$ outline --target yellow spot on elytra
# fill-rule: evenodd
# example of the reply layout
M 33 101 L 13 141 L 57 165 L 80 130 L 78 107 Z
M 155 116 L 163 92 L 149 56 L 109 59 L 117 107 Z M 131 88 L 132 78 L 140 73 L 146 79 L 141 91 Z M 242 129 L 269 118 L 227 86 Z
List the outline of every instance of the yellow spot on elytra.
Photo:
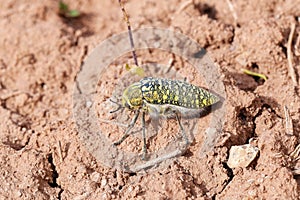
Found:
M 204 105 L 207 105 L 207 99 L 203 99 L 202 101 Z
M 163 95 L 163 99 L 165 100 L 169 97 L 167 95 Z
M 196 105 L 199 105 L 199 101 L 200 100 L 196 99 Z
M 153 93 L 153 97 L 154 99 L 158 99 L 158 95 L 157 91 L 154 91 Z
M 176 95 L 174 98 L 175 101 L 178 101 L 179 99 L 178 95 L 177 97 Z

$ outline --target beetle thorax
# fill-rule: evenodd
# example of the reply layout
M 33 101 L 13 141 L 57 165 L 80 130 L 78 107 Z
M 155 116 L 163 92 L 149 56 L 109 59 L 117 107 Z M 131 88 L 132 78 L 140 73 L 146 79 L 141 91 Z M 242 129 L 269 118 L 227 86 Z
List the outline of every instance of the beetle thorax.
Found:
M 143 103 L 143 100 L 141 88 L 141 84 L 138 82 L 137 82 L 127 87 L 123 93 L 122 98 L 122 102 L 123 106 L 133 110 L 141 108 Z

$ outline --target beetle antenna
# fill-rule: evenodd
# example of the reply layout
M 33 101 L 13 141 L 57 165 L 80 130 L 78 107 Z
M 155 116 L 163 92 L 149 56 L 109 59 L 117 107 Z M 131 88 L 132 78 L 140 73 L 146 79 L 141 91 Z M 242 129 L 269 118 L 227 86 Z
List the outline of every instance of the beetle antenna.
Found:
M 121 104 L 117 102 L 110 99 L 109 99 L 111 102 L 119 106 L 118 107 L 118 108 L 114 110 L 110 111 L 110 113 L 114 113 L 120 110 L 123 110 L 124 108 Z
M 122 0 L 119 0 L 119 2 L 121 9 L 123 13 L 124 19 L 127 24 L 128 32 L 131 48 L 132 55 L 136 66 L 139 66 L 138 63 L 135 49 L 134 44 L 132 32 L 130 23 L 129 18 L 129 17 L 126 11 L 123 3 Z

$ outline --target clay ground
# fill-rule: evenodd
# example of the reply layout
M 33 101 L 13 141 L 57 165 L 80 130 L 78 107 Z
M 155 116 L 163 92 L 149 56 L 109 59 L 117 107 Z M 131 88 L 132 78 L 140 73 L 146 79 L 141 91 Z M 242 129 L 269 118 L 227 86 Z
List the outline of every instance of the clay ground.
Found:
M 0 199 L 299 199 L 300 165 L 298 152 L 294 151 L 300 142 L 299 60 L 300 52 L 299 18 L 300 14 L 300 2 L 292 0 L 282 1 L 256 0 L 247 2 L 242 0 L 230 1 L 149 1 L 131 0 L 125 3 L 134 29 L 145 27 L 155 27 L 176 29 L 197 41 L 202 47 L 206 48 L 214 62 L 220 68 L 227 98 L 225 103 L 226 109 L 225 124 L 220 135 L 221 141 L 204 157 L 200 159 L 196 154 L 201 147 L 196 137 L 186 154 L 175 159 L 163 169 L 140 173 L 129 173 L 103 166 L 85 147 L 79 139 L 76 125 L 72 113 L 72 97 L 76 76 L 83 62 L 97 45 L 111 35 L 127 30 L 117 1 L 81 0 L 65 2 L 72 8 L 77 9 L 83 14 L 77 19 L 68 19 L 58 15 L 58 1 L 0 0 L 0 173 Z M 247 144 L 251 138 L 259 149 L 259 154 L 249 167 L 230 169 L 227 164 L 230 146 Z M 138 57 L 141 62 L 157 62 L 163 56 L 156 52 L 138 52 Z M 242 68 L 266 75 L 268 79 L 264 80 L 244 74 Z M 184 63 L 175 58 L 174 63 L 177 70 L 184 72 Z M 293 24 L 295 28 L 291 42 L 288 43 Z M 288 107 L 290 120 L 288 121 L 284 106 Z M 166 63 L 171 55 L 166 55 Z M 126 62 L 133 62 L 130 58 Z M 294 68 L 295 80 L 292 72 Z

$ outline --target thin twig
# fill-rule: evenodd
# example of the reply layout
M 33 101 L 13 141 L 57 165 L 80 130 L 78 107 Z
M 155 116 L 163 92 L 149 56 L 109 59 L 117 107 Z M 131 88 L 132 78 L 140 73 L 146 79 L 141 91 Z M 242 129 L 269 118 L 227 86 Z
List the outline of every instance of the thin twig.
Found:
M 132 171 L 136 172 L 139 171 L 144 170 L 148 168 L 152 167 L 168 159 L 173 158 L 177 156 L 182 155 L 184 152 L 184 150 L 176 149 L 176 150 L 168 154 L 160 156 L 161 157 L 156 158 L 146 162 L 146 163 L 139 165 L 133 168 Z
M 105 123 L 118 125 L 116 126 L 127 127 L 129 126 L 126 124 L 121 123 L 110 120 L 103 119 L 99 118 L 99 121 Z
M 295 52 L 294 52 L 296 56 L 300 56 L 300 34 L 298 34 L 298 36 L 296 40 L 296 42 L 294 46 L 295 48 Z
M 297 168 L 292 171 L 293 175 L 300 175 L 300 169 L 298 168 Z
M 300 149 L 300 144 L 298 144 L 294 151 L 290 154 L 290 156 L 294 161 L 299 159 Z
M 124 19 L 127 25 L 129 38 L 131 49 L 132 55 L 136 66 L 139 66 L 136 53 L 135 48 L 133 37 L 132 33 L 131 26 L 129 19 L 129 17 L 126 11 L 123 3 L 122 0 L 119 0 L 119 2 L 121 9 L 122 10 Z
M 188 0 L 190 1 L 184 1 L 184 4 L 183 2 L 177 10 L 175 14 L 176 14 L 180 13 L 188 7 L 188 6 L 193 4 L 195 2 L 192 0 Z
M 289 110 L 285 104 L 284 108 L 285 116 L 286 128 L 285 126 L 286 130 L 286 134 L 290 135 L 294 135 L 293 129 L 293 125 L 290 115 Z
M 61 143 L 62 142 L 58 141 L 58 153 L 60 158 L 60 162 L 63 162 L 63 157 L 62 152 Z
M 237 14 L 235 10 L 233 5 L 230 0 L 226 0 L 227 3 L 230 11 L 231 12 L 234 19 L 235 26 L 236 24 L 237 26 L 237 23 L 238 19 Z
M 167 67 L 165 69 L 164 73 L 168 73 L 171 69 L 173 66 L 174 60 L 174 56 L 173 54 L 171 59 L 170 57 Z
M 293 65 L 293 61 L 292 46 L 292 42 L 296 24 L 294 23 L 292 24 L 291 25 L 291 29 L 288 40 L 287 47 L 287 55 L 289 71 L 291 78 L 293 82 L 294 87 L 296 87 L 298 85 L 296 77 L 296 73 L 294 68 Z

